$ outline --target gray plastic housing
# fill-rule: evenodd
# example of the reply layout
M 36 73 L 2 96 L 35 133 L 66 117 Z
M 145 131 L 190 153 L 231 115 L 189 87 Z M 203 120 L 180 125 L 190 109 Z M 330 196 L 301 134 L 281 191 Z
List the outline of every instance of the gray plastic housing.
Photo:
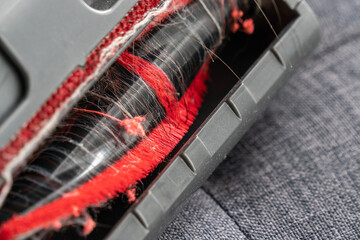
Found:
M 103 11 L 95 10 L 82 0 L 69 0 L 51 1 L 29 0 L 24 1 L 18 0 L 0 0 L 0 149 L 4 146 L 23 124 L 29 120 L 32 116 L 76 67 L 84 65 L 89 54 L 139 0 L 119 0 L 108 10 Z
M 269 48 L 247 73 L 242 82 L 236 85 L 230 92 L 225 99 L 190 139 L 168 165 L 114 227 L 107 237 L 108 240 L 123 239 L 131 240 L 146 239 L 155 239 L 166 227 L 173 218 L 182 204 L 209 176 L 226 156 L 264 109 L 276 92 L 292 74 L 297 66 L 314 48 L 320 40 L 320 32 L 318 23 L 314 14 L 306 2 L 297 0 L 286 0 L 289 7 L 297 11 L 299 15 Z

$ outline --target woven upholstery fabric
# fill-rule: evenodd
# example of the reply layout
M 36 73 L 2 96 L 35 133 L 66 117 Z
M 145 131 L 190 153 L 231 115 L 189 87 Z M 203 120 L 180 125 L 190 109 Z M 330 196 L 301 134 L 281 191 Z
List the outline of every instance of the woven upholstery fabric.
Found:
M 305 63 L 289 81 L 272 102 L 262 118 L 257 121 L 205 184 L 203 188 L 197 191 L 159 239 L 360 239 L 360 43 L 360 2 L 356 0 L 308 0 L 319 19 L 323 34 L 322 42 Z

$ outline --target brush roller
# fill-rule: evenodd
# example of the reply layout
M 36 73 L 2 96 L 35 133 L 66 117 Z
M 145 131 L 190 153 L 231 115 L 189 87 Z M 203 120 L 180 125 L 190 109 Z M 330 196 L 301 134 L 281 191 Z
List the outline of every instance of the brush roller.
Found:
M 133 1 L 80 1 L 70 9 L 100 28 L 96 30 L 83 29 L 76 24 L 59 28 L 69 33 L 60 36 L 49 29 L 48 34 L 53 34 L 45 45 L 56 46 L 50 55 L 42 58 L 37 36 L 26 36 L 26 41 L 31 41 L 30 50 L 37 49 L 38 65 L 47 66 L 49 71 L 39 70 L 38 66 L 30 61 L 19 41 L 14 41 L 15 31 L 8 31 L 4 26 L 17 26 L 9 11 L 5 24 L 0 24 L 1 50 L 0 67 L 8 72 L 0 91 L 6 93 L 11 89 L 17 89 L 14 96 L 5 98 L 5 107 L 0 110 L 1 151 L 0 160 L 2 175 L 0 222 L 0 236 L 5 239 L 34 237 L 39 238 L 68 239 L 81 237 L 117 239 L 120 235 L 127 239 L 151 238 L 157 235 L 174 214 L 170 207 L 180 206 L 183 199 L 196 189 L 214 169 L 265 107 L 271 97 L 320 39 L 316 20 L 307 4 L 302 1 L 195 0 Z M 8 141 L 15 130 L 32 113 L 32 118 Z M 34 95 L 34 85 L 39 90 L 46 89 L 47 94 Z M 41 17 L 24 15 L 31 22 L 41 21 Z M 103 223 L 114 226 L 112 231 L 100 228 Z M 54 80 L 46 83 L 53 68 Z M 18 11 L 28 13 L 28 9 L 18 6 Z M 154 198 L 162 210 L 156 211 Z M 128 224 L 135 215 L 136 224 Z M 75 41 L 74 35 L 74 31 L 80 33 Z M 55 8 L 44 3 L 43 8 Z M 56 55 L 65 57 L 53 61 Z M 42 106 L 44 99 L 54 92 Z M 70 13 L 59 14 L 58 19 Z M 294 39 L 300 30 L 300 39 Z M 34 78 L 38 79 L 35 85 L 31 83 Z M 65 0 L 64 5 L 72 5 Z M 62 39 L 60 46 L 55 44 Z M 82 41 L 87 36 L 91 39 Z

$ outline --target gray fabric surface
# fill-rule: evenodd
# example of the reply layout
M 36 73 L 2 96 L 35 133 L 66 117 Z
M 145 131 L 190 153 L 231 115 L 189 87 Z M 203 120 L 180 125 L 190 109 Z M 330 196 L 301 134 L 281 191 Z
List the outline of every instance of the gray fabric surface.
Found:
M 360 77 L 360 0 L 308 0 L 319 18 L 323 33 L 322 43 L 296 74 L 279 93 L 261 119 L 254 125 L 206 183 L 191 199 L 163 234 L 160 239 L 343 239 L 360 239 Z
M 161 239 L 246 239 L 244 234 L 240 230 L 232 219 L 221 207 L 217 202 L 202 189 L 199 189 L 191 198 L 177 217 L 177 221 L 174 221 L 172 225 L 172 231 L 170 231 Z M 220 221 L 223 224 L 219 224 Z M 195 204 L 196 208 L 193 207 Z

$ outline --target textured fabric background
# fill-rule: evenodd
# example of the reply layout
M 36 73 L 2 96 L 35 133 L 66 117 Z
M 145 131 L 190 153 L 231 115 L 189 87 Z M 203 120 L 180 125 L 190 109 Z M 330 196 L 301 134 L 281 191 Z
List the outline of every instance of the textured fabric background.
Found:
M 254 125 L 201 189 L 197 191 L 159 239 L 360 239 L 360 77 L 360 0 L 307 0 L 319 18 L 323 33 L 322 43 L 296 74 L 279 93 L 262 118 Z

